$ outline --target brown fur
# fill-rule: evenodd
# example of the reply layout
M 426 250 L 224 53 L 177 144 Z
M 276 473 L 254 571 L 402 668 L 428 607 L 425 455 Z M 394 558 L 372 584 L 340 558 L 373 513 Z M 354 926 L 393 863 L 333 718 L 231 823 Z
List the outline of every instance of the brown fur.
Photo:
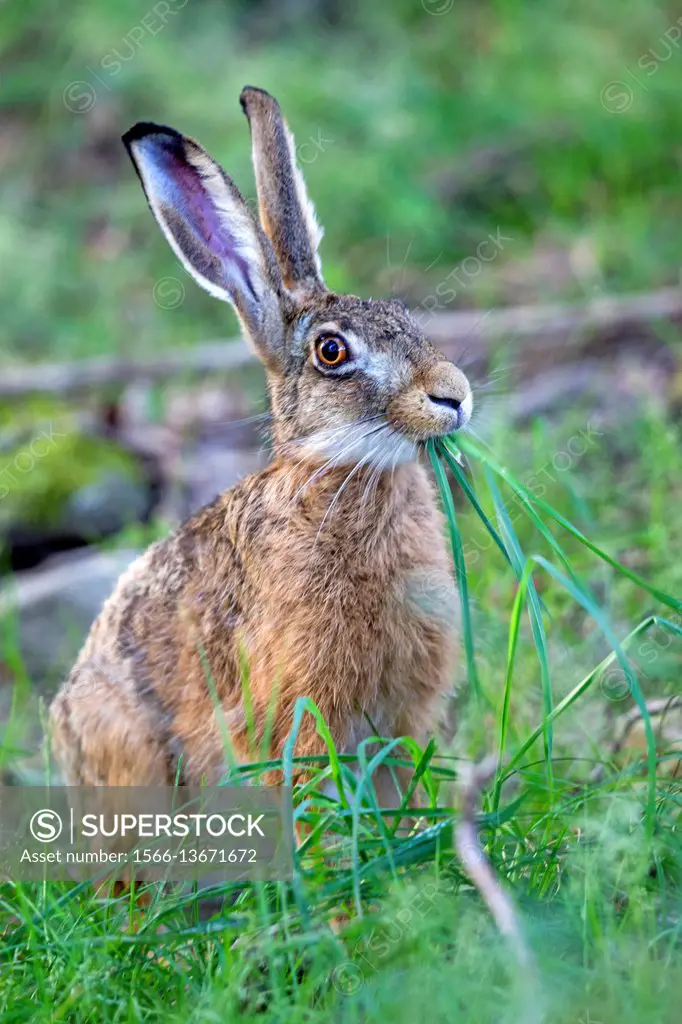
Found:
M 217 781 L 227 769 L 226 734 L 237 761 L 251 760 L 274 712 L 270 756 L 281 756 L 298 697 L 311 697 L 319 707 L 340 750 L 350 752 L 377 727 L 384 736 L 413 735 L 423 743 L 439 727 L 445 699 L 454 685 L 456 630 L 449 556 L 434 488 L 416 457 L 421 441 L 452 429 L 457 415 L 437 401 L 463 402 L 470 391 L 465 377 L 427 343 L 402 305 L 326 293 L 310 268 L 316 243 L 309 234 L 310 248 L 285 268 L 289 283 L 262 284 L 258 267 L 270 266 L 268 253 L 248 267 L 260 304 L 244 291 L 241 306 L 231 291 L 245 287 L 241 278 L 210 279 L 229 293 L 267 367 L 274 417 L 274 459 L 270 466 L 220 496 L 168 538 L 154 545 L 124 574 L 93 627 L 77 663 L 51 707 L 55 754 L 69 783 L 125 785 Z M 314 343 L 321 330 L 342 333 L 357 353 L 357 367 L 350 376 L 328 374 L 315 362 Z M 365 422 L 380 440 L 377 454 L 329 457 L 319 447 L 354 435 Z M 300 255 L 305 217 L 293 205 L 285 218 L 275 204 L 267 215 L 296 230 L 276 237 L 274 251 L 279 265 L 285 242 Z M 298 733 L 297 755 L 324 755 L 326 747 L 309 715 Z M 268 150 L 268 175 L 292 176 L 282 151 Z M 388 773 L 378 778 L 379 797 L 386 805 L 396 801 Z M 246 664 L 254 728 L 248 721 L 242 688 Z M 270 243 L 258 233 L 246 240 L 261 250 Z M 271 326 L 274 295 L 281 311 L 278 327 Z M 402 445 L 414 445 L 414 457 L 405 457 Z
M 249 120 L 252 134 L 252 151 L 258 191 L 261 223 L 271 241 L 280 266 L 285 286 L 291 290 L 301 286 L 310 290 L 324 289 L 316 252 L 319 238 L 315 238 L 316 230 L 315 213 L 305 193 L 302 180 L 290 158 L 289 146 L 293 146 L 293 140 L 276 101 L 266 91 L 246 86 L 240 96 L 241 105 Z

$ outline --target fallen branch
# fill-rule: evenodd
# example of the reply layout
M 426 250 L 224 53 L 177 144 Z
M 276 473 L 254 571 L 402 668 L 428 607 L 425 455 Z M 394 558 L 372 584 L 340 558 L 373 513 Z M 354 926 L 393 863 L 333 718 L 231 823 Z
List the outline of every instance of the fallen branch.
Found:
M 660 319 L 669 320 L 682 319 L 682 289 L 671 288 L 648 293 L 626 296 L 604 296 L 586 303 L 573 305 L 521 306 L 492 311 L 486 315 L 478 311 L 460 311 L 436 314 L 425 326 L 427 334 L 433 342 L 444 348 L 449 344 L 463 341 L 468 337 L 475 337 L 478 343 L 508 337 L 522 342 L 542 339 L 542 349 L 564 347 L 568 335 L 578 340 L 581 336 L 602 332 L 615 333 Z
M 642 722 L 642 713 L 640 708 L 635 706 L 617 720 L 617 734 L 609 751 L 609 760 L 612 762 L 625 746 L 634 727 Z M 665 717 L 669 711 L 682 707 L 682 698 L 678 694 L 663 698 L 652 698 L 646 702 L 646 707 L 658 734 L 660 734 L 665 723 Z M 598 783 L 605 777 L 607 765 L 605 761 L 597 764 L 590 774 L 590 783 Z
M 639 295 L 601 298 L 579 305 L 524 306 L 486 312 L 478 310 L 431 313 L 425 308 L 414 311 L 427 336 L 449 356 L 457 359 L 463 345 L 471 342 L 476 362 L 484 359 L 498 339 L 510 339 L 532 362 L 538 356 L 581 347 L 585 338 L 597 333 L 614 336 L 627 330 L 657 320 L 682 320 L 682 289 L 672 288 Z M 145 359 L 124 359 L 117 357 L 100 357 L 75 363 L 30 365 L 3 369 L 0 381 L 0 399 L 10 399 L 38 393 L 66 396 L 80 391 L 114 385 L 124 385 L 134 380 L 158 381 L 188 373 L 199 375 L 237 370 L 254 362 L 254 357 L 244 340 L 236 339 L 201 344 L 186 350 L 168 351 L 159 356 Z
M 479 764 L 470 767 L 470 773 L 462 785 L 461 814 L 455 832 L 456 849 L 464 870 L 486 904 L 501 934 L 505 937 L 518 965 L 520 990 L 524 993 L 524 1024 L 541 1021 L 542 1013 L 539 1001 L 534 959 L 526 942 L 514 904 L 497 879 L 479 840 L 476 819 L 480 804 L 482 790 L 495 774 L 498 764 L 496 756 L 490 756 Z
M 462 787 L 461 815 L 456 828 L 456 848 L 463 867 L 471 882 L 475 885 L 491 913 L 501 933 L 507 938 L 513 940 L 513 947 L 519 963 L 525 966 L 530 962 L 530 956 L 513 903 L 498 882 L 488 859 L 479 841 L 476 821 L 482 790 L 494 775 L 497 767 L 497 758 L 491 755 L 478 765 L 472 766 L 470 775 Z
M 73 363 L 37 364 L 5 369 L 0 380 L 0 398 L 18 398 L 31 393 L 55 394 L 64 396 L 86 390 L 115 385 L 125 385 L 133 381 L 157 381 L 188 373 L 198 375 L 237 370 L 254 363 L 253 353 L 242 339 L 236 339 L 202 344 L 186 350 L 166 351 L 160 356 L 144 359 L 124 359 L 117 357 L 98 357 Z

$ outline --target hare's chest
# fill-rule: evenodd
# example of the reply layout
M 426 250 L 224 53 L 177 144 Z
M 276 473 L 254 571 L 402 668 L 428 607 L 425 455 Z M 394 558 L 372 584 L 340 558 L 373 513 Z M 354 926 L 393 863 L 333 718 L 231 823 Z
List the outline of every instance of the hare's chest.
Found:
M 285 674 L 298 693 L 311 696 L 323 688 L 350 706 L 378 706 L 384 696 L 401 705 L 411 691 L 427 686 L 442 687 L 456 632 L 457 606 L 454 584 L 447 568 L 447 555 L 437 542 L 416 558 L 400 557 L 400 550 L 394 551 L 392 560 L 372 559 L 370 551 L 358 558 L 331 557 L 306 570 L 303 562 L 285 566 L 279 561 L 279 579 L 272 578 L 270 592 L 252 616 L 251 648 L 259 659 L 265 656 L 273 676 Z
M 396 723 L 409 707 L 411 715 L 430 714 L 434 696 L 453 685 L 457 605 L 440 514 L 421 471 L 416 467 L 404 467 L 393 492 L 386 492 L 373 520 L 357 521 L 357 506 L 346 493 L 334 516 L 320 523 L 312 515 L 304 522 L 283 522 L 280 532 L 271 532 L 269 547 L 260 546 L 249 561 L 250 595 L 244 605 L 245 637 L 253 671 L 292 696 L 311 696 L 327 713 L 342 717 L 346 723 L 365 721 L 366 716 Z

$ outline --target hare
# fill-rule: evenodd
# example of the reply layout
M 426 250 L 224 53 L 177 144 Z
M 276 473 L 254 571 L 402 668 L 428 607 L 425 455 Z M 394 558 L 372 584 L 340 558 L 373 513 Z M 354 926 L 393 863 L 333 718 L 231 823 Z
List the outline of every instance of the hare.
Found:
M 219 781 L 227 772 L 226 731 L 236 760 L 248 761 L 253 737 L 270 736 L 270 757 L 281 756 L 298 697 L 312 697 L 323 714 L 339 751 L 352 753 L 366 737 L 411 735 L 423 743 L 439 728 L 447 696 L 452 691 L 457 657 L 457 618 L 450 557 L 435 489 L 419 459 L 426 441 L 464 427 L 472 412 L 472 391 L 465 374 L 432 346 L 402 303 L 335 294 L 324 286 L 318 253 L 322 233 L 296 161 L 295 142 L 273 96 L 248 86 L 240 96 L 250 127 L 260 215 L 260 225 L 230 178 L 196 142 L 172 129 L 150 123 L 137 123 L 123 138 L 156 220 L 185 269 L 213 296 L 233 303 L 247 338 L 265 367 L 273 415 L 272 463 L 219 496 L 166 539 L 154 544 L 124 573 L 93 626 L 76 664 L 51 707 L 54 754 L 69 785 L 157 785 Z M 304 715 L 295 750 L 302 757 L 327 753 L 312 716 Z M 377 796 L 385 806 L 396 806 L 395 776 L 387 771 L 376 779 Z M 250 695 L 248 713 L 242 684 L 246 665 Z

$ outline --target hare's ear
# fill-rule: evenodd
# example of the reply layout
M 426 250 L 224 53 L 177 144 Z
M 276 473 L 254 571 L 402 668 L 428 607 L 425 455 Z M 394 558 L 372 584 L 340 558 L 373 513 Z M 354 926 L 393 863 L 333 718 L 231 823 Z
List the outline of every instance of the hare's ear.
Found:
M 265 91 L 251 87 L 244 87 L 239 100 L 249 121 L 252 138 L 252 153 L 258 194 L 261 223 L 271 241 L 287 288 L 293 290 L 314 291 L 325 290 L 317 250 L 322 237 L 322 230 L 317 222 L 313 205 L 308 197 L 304 180 L 296 161 L 295 143 L 276 100 Z
M 281 275 L 269 242 L 258 225 L 235 185 L 216 162 L 194 141 L 170 128 L 149 123 L 138 123 L 122 137 L 140 179 L 151 210 L 172 248 L 188 272 L 213 296 L 232 303 L 252 341 L 266 362 L 277 354 L 277 348 L 283 344 L 280 302 L 283 290 Z

